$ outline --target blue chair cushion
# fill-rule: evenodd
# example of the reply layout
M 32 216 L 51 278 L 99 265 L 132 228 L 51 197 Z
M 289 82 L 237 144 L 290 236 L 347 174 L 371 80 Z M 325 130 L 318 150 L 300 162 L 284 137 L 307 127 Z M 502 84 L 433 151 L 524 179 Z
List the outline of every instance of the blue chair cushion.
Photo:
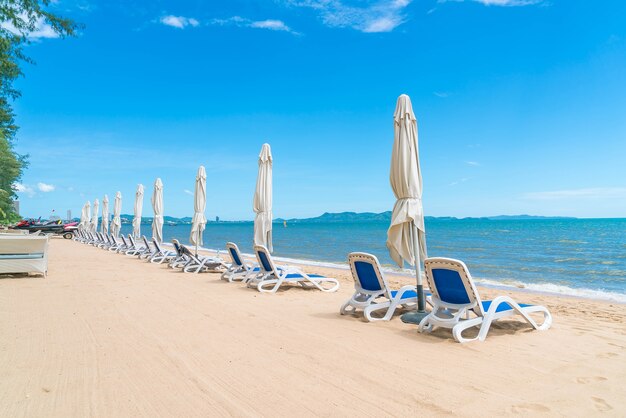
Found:
M 301 278 L 305 277 L 298 273 L 291 273 L 286 276 L 286 278 L 290 279 L 291 278 Z M 314 274 L 309 274 L 307 275 L 311 278 L 324 278 L 325 276 Z
M 378 291 L 382 290 L 373 265 L 369 262 L 361 261 L 355 261 L 354 266 L 356 270 L 356 275 L 359 281 L 361 286 L 364 290 L 371 291 Z
M 235 264 L 239 266 L 242 266 L 243 264 L 237 253 L 233 248 L 229 248 L 229 251 L 232 259 Z
M 497 307 L 496 312 L 501 312 L 510 310 L 514 309 L 508 304 L 506 303 L 502 303 Z M 491 305 L 492 301 L 482 301 L 482 305 L 484 312 L 488 311 L 488 310 Z M 519 304 L 520 307 L 528 307 L 533 305 L 523 304 Z
M 444 302 L 454 304 L 466 304 L 470 303 L 470 300 L 462 280 L 458 272 L 453 270 L 437 268 L 439 269 L 432 269 L 434 283 L 440 298 Z
M 405 290 L 401 297 L 403 299 L 413 298 L 417 298 L 417 292 L 413 290 Z M 397 290 L 394 290 L 390 292 L 391 298 L 395 298 L 398 292 Z M 432 294 L 431 293 L 427 291 L 423 291 L 425 296 L 429 296 Z

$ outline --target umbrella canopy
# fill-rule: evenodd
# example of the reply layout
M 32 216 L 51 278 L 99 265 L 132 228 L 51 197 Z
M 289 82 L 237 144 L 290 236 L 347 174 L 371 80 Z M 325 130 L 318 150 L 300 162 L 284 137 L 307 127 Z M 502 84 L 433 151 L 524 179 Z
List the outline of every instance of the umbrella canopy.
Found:
M 258 174 L 256 188 L 253 203 L 254 211 L 256 214 L 254 224 L 254 245 L 264 245 L 270 252 L 273 250 L 272 245 L 272 168 L 273 160 L 270 145 L 265 142 L 262 147 L 258 163 Z
M 102 233 L 106 235 L 109 231 L 109 211 L 108 204 L 109 202 L 108 197 L 105 193 L 102 203 Z
M 407 95 L 402 95 L 398 98 L 394 118 L 394 138 L 390 174 L 390 183 L 397 200 L 393 209 L 391 223 L 387 235 L 387 245 L 391 258 L 402 268 L 404 260 L 415 266 L 418 285 L 418 292 L 421 287 L 420 260 L 426 258 L 426 248 L 424 218 L 422 203 L 422 180 L 419 161 L 417 123 L 410 99 Z
M 81 213 L 81 215 L 79 225 L 79 229 L 84 230 L 85 230 L 88 224 L 88 212 L 87 203 L 85 203 L 82 208 Z
M 164 223 L 163 216 L 163 185 L 161 179 L 157 178 L 154 184 L 154 188 L 153 195 L 151 200 L 154 213 L 154 216 L 152 226 L 152 235 L 155 240 L 161 243 L 163 239 L 162 231 L 163 223 Z
M 115 237 L 119 237 L 120 232 L 121 228 L 121 219 L 120 217 L 121 213 L 122 201 L 122 197 L 121 192 L 117 191 L 114 202 L 114 212 L 113 219 L 111 223 L 111 232 Z
M 134 217 L 132 222 L 133 230 L 133 237 L 137 239 L 141 238 L 141 233 L 140 229 L 141 225 L 142 211 L 143 204 L 144 188 L 142 184 L 139 184 L 136 191 L 136 195 L 134 209 Z
M 90 201 L 87 201 L 85 205 L 85 223 L 83 227 L 86 231 L 90 231 L 91 227 L 91 206 Z
M 195 185 L 194 198 L 194 215 L 192 221 L 192 227 L 190 237 L 190 242 L 196 246 L 196 251 L 197 253 L 197 248 L 203 244 L 202 235 L 206 225 L 205 209 L 206 205 L 206 172 L 204 166 L 200 166 L 197 173 Z
M 95 199 L 93 206 L 93 212 L 91 220 L 91 230 L 94 234 L 95 233 L 97 232 L 98 222 L 98 215 L 99 203 L 98 199 Z

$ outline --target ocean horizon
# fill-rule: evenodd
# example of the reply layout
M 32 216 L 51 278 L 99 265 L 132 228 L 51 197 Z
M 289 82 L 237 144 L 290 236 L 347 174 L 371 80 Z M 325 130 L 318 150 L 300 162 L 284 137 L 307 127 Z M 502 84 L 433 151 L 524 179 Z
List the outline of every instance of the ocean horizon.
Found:
M 506 287 L 626 303 L 626 219 L 582 219 L 572 218 L 493 220 L 474 218 L 451 220 L 447 219 L 427 218 L 426 223 L 428 255 L 462 259 L 479 283 L 487 286 Z M 402 270 L 390 258 L 385 244 L 388 222 L 289 222 L 287 228 L 275 222 L 273 230 L 274 255 L 279 258 L 296 260 L 311 264 L 346 264 L 348 253 L 356 251 L 372 253 L 378 257 L 384 269 L 391 272 L 410 274 L 408 264 Z M 253 222 L 249 221 L 234 222 L 208 222 L 203 238 L 205 248 L 224 250 L 226 241 L 235 242 L 244 253 L 252 253 Z M 189 243 L 190 225 L 164 225 L 163 232 L 165 242 L 177 239 L 184 243 Z M 142 225 L 142 233 L 150 236 L 151 230 L 148 225 Z M 131 233 L 131 226 L 124 224 L 121 233 Z

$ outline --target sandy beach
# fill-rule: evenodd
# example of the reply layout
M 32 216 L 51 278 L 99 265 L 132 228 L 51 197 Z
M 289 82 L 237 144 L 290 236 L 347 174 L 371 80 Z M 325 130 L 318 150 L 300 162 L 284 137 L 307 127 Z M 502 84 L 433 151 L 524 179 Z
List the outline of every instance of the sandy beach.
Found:
M 306 269 L 340 278 L 341 289 L 332 295 L 293 287 L 271 296 L 219 280 L 219 274 L 187 274 L 71 241 L 52 239 L 48 277 L 0 277 L 0 417 L 273 416 L 376 416 L 511 415 L 587 416 L 592 415 L 623 416 L 626 410 L 626 318 L 623 305 L 526 293 L 513 294 L 517 300 L 548 306 L 554 317 L 553 327 L 545 332 L 532 331 L 523 322 L 507 321 L 494 325 L 485 343 L 457 344 L 446 329 L 424 336 L 395 317 L 391 322 L 367 323 L 360 317 L 340 317 L 338 309 L 354 290 L 348 270 Z M 481 289 L 486 298 L 503 291 Z M 390 281 L 397 284 L 407 278 L 395 277 Z

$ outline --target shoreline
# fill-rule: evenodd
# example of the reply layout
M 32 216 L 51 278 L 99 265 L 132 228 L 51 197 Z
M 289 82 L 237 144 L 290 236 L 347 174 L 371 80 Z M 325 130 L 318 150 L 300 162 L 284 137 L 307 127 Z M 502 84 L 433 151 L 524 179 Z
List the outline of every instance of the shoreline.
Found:
M 626 305 L 626 294 L 587 288 L 575 288 L 549 283 L 536 284 L 523 282 L 515 279 L 511 279 L 512 283 L 500 282 L 496 280 L 472 276 L 478 286 L 486 289 L 508 291 L 545 296 L 576 299 L 597 302 L 612 303 Z M 349 271 L 349 266 L 345 263 L 327 262 L 323 261 L 285 257 L 273 256 L 274 260 L 286 263 L 291 263 L 306 267 L 316 267 L 346 271 Z M 414 270 L 394 268 L 387 266 L 381 266 L 384 273 L 391 277 L 395 277 L 402 281 L 415 279 Z M 197 250 L 211 254 L 223 256 L 226 261 L 231 260 L 225 249 L 220 250 L 202 247 Z M 254 254 L 241 252 L 246 259 L 256 261 Z M 536 287 L 556 288 L 561 290 L 543 290 Z M 170 243 L 164 244 L 171 247 Z

